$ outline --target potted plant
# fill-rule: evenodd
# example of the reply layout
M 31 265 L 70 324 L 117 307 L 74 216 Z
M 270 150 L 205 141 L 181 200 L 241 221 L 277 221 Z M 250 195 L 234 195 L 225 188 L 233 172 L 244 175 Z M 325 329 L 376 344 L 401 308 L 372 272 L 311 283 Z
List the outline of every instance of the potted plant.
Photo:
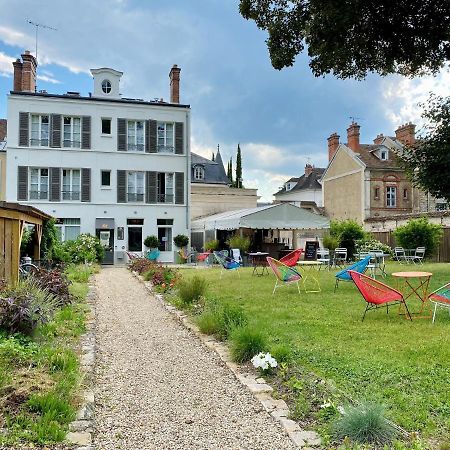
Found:
M 154 235 L 150 235 L 145 238 L 144 243 L 145 246 L 150 249 L 158 248 L 159 246 L 159 239 Z
M 205 242 L 204 247 L 205 251 L 209 251 L 211 252 L 217 250 L 219 247 L 219 241 L 217 240 L 210 240 Z
M 189 241 L 189 237 L 185 235 L 181 234 L 180 234 L 176 236 L 175 236 L 173 240 L 176 247 L 180 249 L 176 255 L 178 264 L 179 263 L 183 263 L 187 262 L 189 255 L 185 247 L 188 245 Z

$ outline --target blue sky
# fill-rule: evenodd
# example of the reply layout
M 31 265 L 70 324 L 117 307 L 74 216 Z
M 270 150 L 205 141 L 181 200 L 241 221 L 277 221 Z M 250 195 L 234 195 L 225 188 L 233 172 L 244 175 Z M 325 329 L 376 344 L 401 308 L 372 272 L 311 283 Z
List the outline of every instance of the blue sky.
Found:
M 6 97 L 12 86 L 12 61 L 26 49 L 35 50 L 35 28 L 27 23 L 27 19 L 56 28 L 57 32 L 43 29 L 39 31 L 39 47 L 38 88 L 54 93 L 78 91 L 85 95 L 93 89 L 89 69 L 104 66 L 124 71 L 121 88 L 123 96 L 148 99 L 169 97 L 168 72 L 173 63 L 181 67 L 181 101 L 192 106 L 192 150 L 208 158 L 219 143 L 224 161 L 235 155 L 237 144 L 241 143 L 245 187 L 256 187 L 263 200 L 271 200 L 271 196 L 286 179 L 303 174 L 305 163 L 309 161 L 318 167 L 325 167 L 327 162 L 327 137 L 336 130 L 345 143 L 350 117 L 356 117 L 361 126 L 361 142 L 370 142 L 379 133 L 391 135 L 398 126 L 407 121 L 420 122 L 420 110 L 416 104 L 427 99 L 429 90 L 449 96 L 450 77 L 447 69 L 437 76 L 411 80 L 395 76 L 383 78 L 372 74 L 365 81 L 339 80 L 332 77 L 316 78 L 310 73 L 305 56 L 299 56 L 294 67 L 278 72 L 271 67 L 265 43 L 265 33 L 239 15 L 237 0 L 101 0 L 92 1 L 42 0 L 0 0 L 0 117 L 6 117 Z

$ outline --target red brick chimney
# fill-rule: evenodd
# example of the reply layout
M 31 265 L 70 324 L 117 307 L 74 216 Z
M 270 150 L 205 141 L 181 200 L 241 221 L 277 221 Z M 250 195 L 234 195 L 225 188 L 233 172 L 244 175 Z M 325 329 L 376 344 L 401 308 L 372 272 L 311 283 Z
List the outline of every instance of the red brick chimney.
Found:
M 305 176 L 307 176 L 307 177 L 313 172 L 314 168 L 314 166 L 308 163 L 308 164 L 305 165 Z
M 35 57 L 31 55 L 30 51 L 26 50 L 22 56 L 23 65 L 22 66 L 22 91 L 31 92 L 36 92 L 36 73 L 37 63 Z
M 22 91 L 22 71 L 23 65 L 20 59 L 18 57 L 17 60 L 12 63 L 14 68 L 14 73 L 13 90 L 18 92 Z
M 415 135 L 415 125 L 410 122 L 401 126 L 395 131 L 396 135 L 396 139 L 400 141 L 402 144 L 407 145 L 412 145 L 416 142 Z
M 180 95 L 179 91 L 180 85 L 180 75 L 181 69 L 176 66 L 178 65 L 174 64 L 170 71 L 169 75 L 170 81 L 170 102 L 173 103 L 179 103 L 180 101 Z
M 7 130 L 7 119 L 0 119 L 0 142 L 4 140 L 6 136 Z
M 340 137 L 335 131 L 327 140 L 328 140 L 328 150 L 329 160 L 330 162 L 336 152 L 339 145 L 339 141 Z
M 357 123 L 352 121 L 352 123 L 347 130 L 347 146 L 355 152 L 359 152 L 360 146 L 360 127 Z
M 382 134 L 378 134 L 376 138 L 373 140 L 374 144 L 378 145 L 381 144 L 382 140 L 384 139 L 384 135 L 381 133 Z

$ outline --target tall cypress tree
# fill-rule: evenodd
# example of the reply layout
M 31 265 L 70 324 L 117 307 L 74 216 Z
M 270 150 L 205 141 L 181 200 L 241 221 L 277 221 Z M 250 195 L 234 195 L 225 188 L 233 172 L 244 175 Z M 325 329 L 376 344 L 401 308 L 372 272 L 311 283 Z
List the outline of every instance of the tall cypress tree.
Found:
M 239 143 L 237 148 L 236 167 L 236 180 L 235 184 L 236 188 L 241 188 L 243 187 L 242 182 L 242 165 L 241 152 L 240 145 Z
M 228 163 L 228 168 L 227 175 L 231 186 L 233 186 L 233 181 L 232 164 L 232 158 L 230 158 L 230 161 Z

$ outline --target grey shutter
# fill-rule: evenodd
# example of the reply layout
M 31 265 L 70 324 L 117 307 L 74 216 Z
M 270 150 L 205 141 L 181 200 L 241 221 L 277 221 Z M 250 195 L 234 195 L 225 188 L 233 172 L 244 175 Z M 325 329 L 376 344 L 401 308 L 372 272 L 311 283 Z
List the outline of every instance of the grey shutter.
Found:
M 90 149 L 91 147 L 91 117 L 89 116 L 82 116 L 81 119 L 81 134 L 82 132 L 81 141 L 81 148 L 84 149 Z
M 91 169 L 89 168 L 83 168 L 81 171 L 81 201 L 84 202 L 90 202 L 91 200 Z
M 58 167 L 50 167 L 49 170 L 49 175 L 50 193 L 49 200 L 55 202 L 61 201 L 61 169 Z
M 149 153 L 157 153 L 157 121 L 155 120 L 149 120 Z
M 19 146 L 29 147 L 29 114 L 26 112 L 19 112 Z
M 61 146 L 62 116 L 59 114 L 52 114 L 50 117 L 50 147 L 56 148 L 60 148 Z
M 126 188 L 126 171 L 122 170 L 118 170 L 117 173 L 117 203 L 126 203 L 127 201 Z
M 127 132 L 126 119 L 121 118 L 117 118 L 117 135 L 118 141 L 117 150 L 120 151 L 127 151 Z
M 175 153 L 178 154 L 184 154 L 184 123 L 182 122 L 176 122 L 175 125 Z
M 175 175 L 175 203 L 178 204 L 184 204 L 184 173 L 182 172 L 176 172 Z
M 20 201 L 27 201 L 28 199 L 28 167 L 26 166 L 18 166 L 18 177 L 17 200 Z
M 147 120 L 145 122 L 145 151 L 146 153 L 150 153 L 150 122 L 151 121 Z
M 151 172 L 146 172 L 146 203 L 157 203 L 157 172 L 149 171 Z

